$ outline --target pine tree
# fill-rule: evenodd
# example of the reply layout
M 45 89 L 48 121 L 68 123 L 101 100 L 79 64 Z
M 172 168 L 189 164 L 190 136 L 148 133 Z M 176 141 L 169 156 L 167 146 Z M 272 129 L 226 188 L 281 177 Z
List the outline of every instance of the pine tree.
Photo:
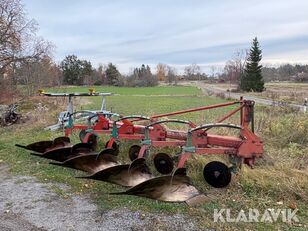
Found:
M 240 89 L 246 91 L 251 91 L 262 92 L 264 89 L 264 82 L 261 71 L 262 71 L 262 65 L 260 65 L 260 62 L 262 58 L 262 52 L 259 46 L 259 43 L 256 36 L 253 40 L 251 49 L 250 50 L 244 73 L 241 78 L 240 85 Z
M 121 85 L 120 82 L 121 75 L 117 68 L 114 64 L 110 63 L 109 63 L 106 70 L 105 75 L 106 73 L 107 85 L 110 85 L 117 86 Z

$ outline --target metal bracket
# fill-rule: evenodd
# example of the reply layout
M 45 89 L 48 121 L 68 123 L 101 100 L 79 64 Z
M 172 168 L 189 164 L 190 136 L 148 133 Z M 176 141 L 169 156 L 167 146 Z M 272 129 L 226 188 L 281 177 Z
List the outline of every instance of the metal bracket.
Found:
M 183 152 L 195 153 L 196 151 L 196 147 L 192 146 L 184 146 L 183 148 Z
M 111 137 L 114 138 L 116 138 L 117 140 L 118 136 L 118 130 L 116 122 L 113 123 L 113 124 Z
M 146 140 L 142 140 L 141 143 L 143 145 L 151 145 L 152 143 L 150 139 L 144 139 Z

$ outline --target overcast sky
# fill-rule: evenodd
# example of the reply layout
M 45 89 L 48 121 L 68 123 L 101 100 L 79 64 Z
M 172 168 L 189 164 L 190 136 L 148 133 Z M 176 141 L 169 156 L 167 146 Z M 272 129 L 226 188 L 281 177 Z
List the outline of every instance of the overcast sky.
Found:
M 131 67 L 139 66 L 143 63 L 153 66 L 160 62 L 174 66 L 180 70 L 187 64 L 196 63 L 202 67 L 204 71 L 209 72 L 208 67 L 214 65 L 218 66 L 224 64 L 228 59 L 232 58 L 237 50 L 245 49 L 250 47 L 252 39 L 257 36 L 263 51 L 263 63 L 308 63 L 308 0 L 220 0 L 109 0 L 23 0 L 29 16 L 37 21 L 40 27 L 39 34 L 56 45 L 55 58 L 57 62 L 61 61 L 66 55 L 75 54 L 80 58 L 89 60 L 96 66 L 100 63 L 114 62 L 122 72 L 128 72 Z

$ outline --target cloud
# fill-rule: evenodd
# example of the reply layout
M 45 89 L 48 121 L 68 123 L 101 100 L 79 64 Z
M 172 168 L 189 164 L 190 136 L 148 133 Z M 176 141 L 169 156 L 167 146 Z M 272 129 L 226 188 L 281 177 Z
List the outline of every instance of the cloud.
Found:
M 85 1 L 79 0 L 71 1 L 25 0 L 24 2 L 30 16 L 36 19 L 41 27 L 39 34 L 55 43 L 57 50 L 55 57 L 59 61 L 69 54 L 73 53 L 83 58 L 89 59 L 93 64 L 112 62 L 117 63 L 121 70 L 127 72 L 130 65 L 139 65 L 143 63 L 154 65 L 159 62 L 181 66 L 196 62 L 204 66 L 224 62 L 232 57 L 237 50 L 249 48 L 252 38 L 258 36 L 263 52 L 264 61 L 277 60 L 303 61 L 304 57 L 308 57 L 307 47 L 308 43 L 308 20 L 307 15 L 308 1 L 304 0 L 289 1 L 285 0 L 274 0 L 270 1 L 260 0 L 241 1 L 237 0 L 230 1 L 198 0 L 187 1 L 183 0 L 160 0 L 150 1 L 132 0 L 128 1 L 122 0 L 105 1 L 97 0 Z

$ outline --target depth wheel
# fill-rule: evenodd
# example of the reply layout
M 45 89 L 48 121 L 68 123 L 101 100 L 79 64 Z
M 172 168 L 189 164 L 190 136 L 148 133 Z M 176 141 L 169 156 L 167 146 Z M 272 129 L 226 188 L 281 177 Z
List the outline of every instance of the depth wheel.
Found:
M 224 163 L 217 161 L 213 161 L 211 162 L 210 162 L 204 167 L 203 174 L 205 181 L 212 186 L 216 188 L 222 188 L 228 186 L 231 181 L 231 172 L 227 165 L 224 164 Z
M 115 142 L 113 142 L 112 147 L 113 150 L 114 148 L 114 155 L 118 155 L 119 153 L 119 145 Z M 108 148 L 109 141 L 105 144 L 105 148 Z
M 133 161 L 138 158 L 139 153 L 141 148 L 139 145 L 132 145 L 129 150 L 128 152 L 129 156 L 129 158 L 132 162 Z
M 157 153 L 154 157 L 154 165 L 157 171 L 162 174 L 170 174 L 172 171 L 174 167 L 173 161 L 171 157 L 168 154 L 164 153 Z

